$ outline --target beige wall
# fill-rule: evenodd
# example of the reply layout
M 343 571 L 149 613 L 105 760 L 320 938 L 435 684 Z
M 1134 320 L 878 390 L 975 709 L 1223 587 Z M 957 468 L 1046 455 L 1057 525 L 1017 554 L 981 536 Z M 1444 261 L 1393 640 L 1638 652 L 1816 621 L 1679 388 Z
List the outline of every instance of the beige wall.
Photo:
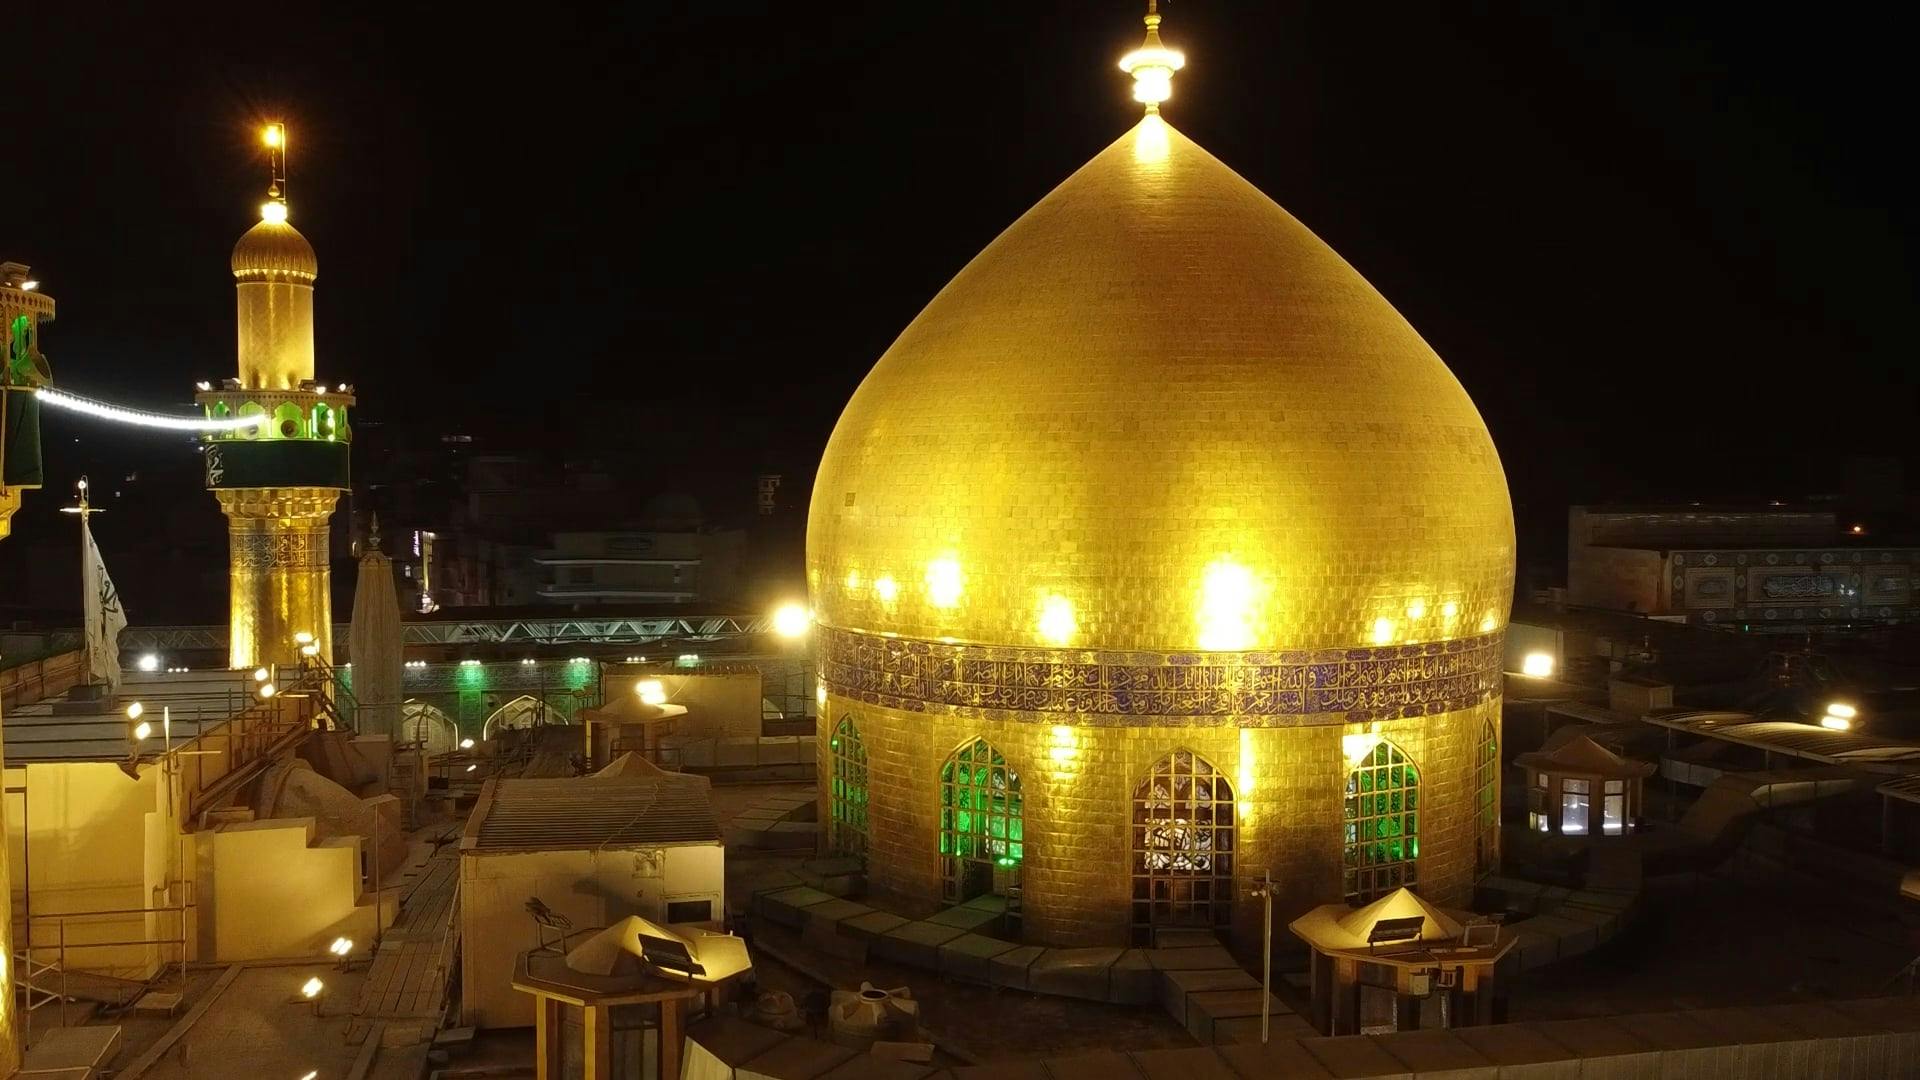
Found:
M 852 715 L 868 752 L 870 832 L 866 874 L 873 885 L 931 910 L 940 903 L 942 870 L 938 852 L 939 772 L 949 753 L 973 736 L 985 736 L 1023 779 L 1025 854 L 1021 873 L 1027 938 L 1063 946 L 1127 944 L 1131 874 L 1130 828 L 1133 788 L 1161 757 L 1184 746 L 1205 758 L 1232 779 L 1236 793 L 1235 936 L 1258 947 L 1261 913 L 1245 892 L 1267 870 L 1276 882 L 1276 926 L 1314 906 L 1343 899 L 1344 735 L 1376 733 L 1397 743 L 1421 771 L 1417 891 L 1435 903 L 1462 907 L 1469 901 L 1475 869 L 1474 762 L 1487 721 L 1499 718 L 1499 699 L 1453 713 L 1372 723 L 1282 727 L 1076 727 L 892 710 L 830 697 L 822 711 L 821 738 L 842 715 Z M 820 752 L 823 799 L 832 757 L 823 744 Z
M 1656 550 L 1597 547 L 1570 541 L 1569 551 L 1567 600 L 1570 604 L 1641 613 L 1659 613 L 1665 610 L 1664 571 L 1664 555 Z
M 647 849 L 570 850 L 500 854 L 464 853 L 461 862 L 460 905 L 462 956 L 462 1024 L 491 1028 L 530 1026 L 534 1021 L 533 998 L 510 987 L 517 954 L 535 946 L 534 923 L 524 908 L 528 899 L 536 896 L 553 911 L 570 919 L 577 930 L 602 927 L 629 915 L 664 921 L 668 899 L 712 898 L 716 918 L 724 911 L 724 849 L 716 844 Z
M 651 665 L 621 665 L 609 668 L 602 690 L 607 701 L 617 694 L 632 693 L 637 679 L 660 679 L 669 703 L 686 707 L 689 713 L 675 722 L 674 733 L 693 738 L 758 738 L 762 733 L 762 676 L 756 671 L 703 674 L 681 673 Z
M 359 892 L 361 849 L 359 837 L 350 835 L 316 843 L 313 818 L 296 818 L 239 823 L 196 834 L 200 868 L 199 913 L 206 958 L 223 962 L 323 956 L 334 939 L 342 935 L 362 945 L 375 939 L 377 903 Z
M 17 909 L 24 908 L 30 887 L 37 961 L 53 962 L 61 931 L 54 914 L 177 906 L 184 896 L 182 839 L 158 765 L 142 766 L 137 781 L 111 762 L 38 763 L 5 770 L 7 788 L 26 787 L 25 795 L 8 795 L 8 863 Z M 178 945 L 147 944 L 84 949 L 86 943 L 192 937 L 192 929 L 176 914 L 151 913 L 64 919 L 68 967 L 145 979 L 162 963 L 179 959 Z

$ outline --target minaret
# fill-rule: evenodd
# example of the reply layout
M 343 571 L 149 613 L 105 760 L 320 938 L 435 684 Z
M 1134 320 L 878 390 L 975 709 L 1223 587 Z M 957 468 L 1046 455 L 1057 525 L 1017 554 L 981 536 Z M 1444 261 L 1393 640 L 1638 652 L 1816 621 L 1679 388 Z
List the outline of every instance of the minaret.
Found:
M 333 393 L 315 379 L 313 291 L 318 265 L 311 245 L 288 221 L 285 168 L 288 133 L 277 122 L 264 128 L 272 175 L 260 220 L 238 241 L 230 261 L 237 289 L 238 375 L 216 389 L 203 382 L 197 398 L 210 417 L 259 416 L 260 426 L 208 434 L 205 449 L 206 481 L 230 521 L 230 667 L 298 663 L 296 635 L 311 634 L 322 660 L 332 661 L 328 520 L 342 491 L 349 487 L 349 408 L 354 402 L 343 383 Z
M 22 490 L 40 488 L 42 479 L 38 415 L 39 406 L 32 391 L 47 381 L 48 370 L 38 345 L 40 324 L 54 320 L 54 300 L 40 291 L 26 264 L 0 261 L 0 540 L 9 536 L 11 517 L 20 505 Z M 20 1028 L 14 978 L 12 919 L 0 920 L 0 1076 L 11 1075 L 21 1064 Z M 0 896 L 11 896 L 8 861 L 0 858 Z M 6 832 L 5 813 L 10 797 L 0 801 L 0 833 Z

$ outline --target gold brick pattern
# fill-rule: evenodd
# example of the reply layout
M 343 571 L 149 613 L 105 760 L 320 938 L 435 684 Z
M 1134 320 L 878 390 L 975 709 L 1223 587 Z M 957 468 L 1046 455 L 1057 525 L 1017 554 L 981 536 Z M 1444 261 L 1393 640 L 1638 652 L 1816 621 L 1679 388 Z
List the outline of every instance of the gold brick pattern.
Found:
M 296 666 L 301 659 L 293 636 L 304 631 L 313 634 L 322 658 L 330 662 L 332 625 L 328 522 L 340 492 L 332 489 L 289 488 L 281 489 L 223 489 L 215 492 L 230 525 L 230 667 L 249 668 L 264 664 Z
M 1165 156 L 1152 159 L 1149 119 L 1076 172 L 977 256 L 906 329 L 855 392 L 829 441 L 813 492 L 807 543 L 812 604 L 823 625 L 931 641 L 1174 652 L 1208 646 L 1234 651 L 1362 647 L 1459 639 L 1499 629 L 1508 615 L 1514 560 L 1511 510 L 1498 455 L 1472 402 L 1442 362 L 1386 300 L 1308 229 L 1204 150 L 1164 124 Z
M 1232 781 L 1236 798 L 1235 933 L 1240 942 L 1259 942 L 1259 907 L 1245 895 L 1264 870 L 1277 882 L 1275 919 L 1285 921 L 1316 905 L 1343 899 L 1343 810 L 1348 767 L 1343 735 L 1373 735 L 1394 740 L 1421 770 L 1419 892 L 1434 902 L 1457 907 L 1469 901 L 1475 869 L 1475 755 L 1484 721 L 1498 714 L 1498 700 L 1451 713 L 1372 723 L 1283 728 L 1167 727 L 1077 728 L 1065 725 L 908 712 L 839 699 L 830 693 L 821 713 L 820 732 L 849 716 L 861 735 L 869 766 L 867 872 L 872 887 L 932 909 L 940 902 L 942 869 L 938 851 L 939 771 L 949 752 L 976 736 L 984 737 L 1021 777 L 1024 800 L 1024 860 L 1021 869 L 1026 937 L 1054 945 L 1126 945 L 1132 858 L 1128 838 L 1133 790 L 1161 757 L 1182 746 L 1204 757 Z M 823 764 L 820 790 L 830 790 Z
M 1512 515 L 1500 462 L 1477 410 L 1443 363 L 1386 300 L 1304 226 L 1200 147 L 1152 115 L 1054 190 L 975 258 L 904 331 L 853 395 L 824 452 L 809 514 L 808 573 L 822 668 L 821 736 L 844 718 L 858 727 L 868 758 L 868 879 L 878 890 L 930 909 L 941 897 L 939 770 L 953 748 L 982 736 L 1019 772 L 1025 802 L 1021 880 L 1028 937 L 1058 944 L 1124 944 L 1128 938 L 1132 790 L 1162 756 L 1184 746 L 1232 778 L 1237 805 L 1234 926 L 1242 941 L 1259 941 L 1259 908 L 1245 892 L 1263 870 L 1274 874 L 1279 920 L 1343 896 L 1344 792 L 1350 757 L 1390 738 L 1420 770 L 1419 891 L 1444 906 L 1466 902 L 1475 870 L 1475 765 L 1484 723 L 1499 714 L 1498 667 L 1515 566 Z

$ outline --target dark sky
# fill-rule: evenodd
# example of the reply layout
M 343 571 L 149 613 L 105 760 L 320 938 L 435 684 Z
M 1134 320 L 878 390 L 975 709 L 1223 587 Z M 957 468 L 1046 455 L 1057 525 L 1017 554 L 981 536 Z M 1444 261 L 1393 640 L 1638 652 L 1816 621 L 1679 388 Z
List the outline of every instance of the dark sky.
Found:
M 63 386 L 161 407 L 185 401 L 194 379 L 231 374 L 233 306 L 226 256 L 262 197 L 257 121 L 281 116 L 292 126 L 292 215 L 318 251 L 320 376 L 357 383 L 366 416 L 403 428 L 491 432 L 498 442 L 654 440 L 662 462 L 808 476 L 840 406 L 883 348 L 966 260 L 1138 115 L 1115 59 L 1141 36 L 1133 2 L 734 4 L 711 1 L 612 6 L 409 5 L 23 5 L 8 9 L 9 39 L 32 55 L 24 77 L 10 82 L 0 256 L 32 263 L 61 310 L 44 343 Z M 1910 67 L 1905 36 L 1857 17 L 1739 5 L 1374 4 L 1169 0 L 1165 37 L 1190 55 L 1167 116 L 1321 234 L 1381 290 L 1445 356 L 1485 413 L 1505 460 L 1526 535 L 1553 529 L 1569 500 L 1751 494 L 1838 486 L 1836 463 L 1849 453 L 1906 453 L 1916 406 Z M 49 430 L 50 469 L 63 481 L 63 435 Z

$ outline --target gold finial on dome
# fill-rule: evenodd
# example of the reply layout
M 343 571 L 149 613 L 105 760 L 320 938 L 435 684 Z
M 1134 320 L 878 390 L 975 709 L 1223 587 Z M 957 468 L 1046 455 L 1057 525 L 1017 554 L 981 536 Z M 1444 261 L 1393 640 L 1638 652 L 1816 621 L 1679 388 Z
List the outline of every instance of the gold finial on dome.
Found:
M 1148 11 L 1145 17 L 1146 37 L 1142 47 L 1129 53 L 1120 60 L 1119 67 L 1135 79 L 1133 99 L 1144 104 L 1146 115 L 1158 114 L 1160 103 L 1170 98 L 1172 74 L 1184 67 L 1185 58 L 1182 52 L 1164 47 L 1159 36 L 1160 15 L 1157 10 L 1157 0 L 1148 0 Z
M 276 224 L 286 222 L 288 213 L 285 196 L 286 180 L 285 170 L 286 138 L 285 124 L 277 122 L 266 124 L 263 130 L 263 141 L 269 152 L 270 183 L 268 190 L 268 202 L 261 207 L 261 219 Z

